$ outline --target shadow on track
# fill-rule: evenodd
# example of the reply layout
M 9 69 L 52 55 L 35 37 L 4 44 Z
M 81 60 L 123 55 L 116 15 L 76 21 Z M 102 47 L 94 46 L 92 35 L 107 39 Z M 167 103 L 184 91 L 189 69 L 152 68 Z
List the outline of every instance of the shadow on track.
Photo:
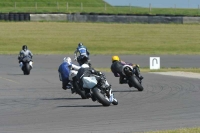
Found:
M 105 107 L 102 105 L 69 105 L 65 106 L 57 106 L 58 108 L 67 107 Z
M 15 76 L 20 75 L 25 75 L 23 73 L 19 74 L 18 72 L 18 74 L 14 74 L 8 73 L 7 75 Z
M 81 98 L 42 98 L 44 99 L 39 99 L 42 100 L 84 100 Z
M 116 91 L 112 91 L 115 92 L 140 92 L 137 90 L 114 90 Z

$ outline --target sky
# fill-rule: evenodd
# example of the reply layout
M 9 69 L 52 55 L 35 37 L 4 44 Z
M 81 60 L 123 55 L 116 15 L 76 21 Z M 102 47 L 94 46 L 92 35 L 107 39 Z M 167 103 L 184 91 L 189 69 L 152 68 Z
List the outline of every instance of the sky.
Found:
M 200 9 L 200 0 L 103 0 L 106 2 L 114 6 L 127 6 L 131 5 L 132 6 L 149 7 L 150 3 L 151 5 L 151 7 L 164 8 L 170 8 L 174 7 L 179 8 L 197 8 L 199 7 Z

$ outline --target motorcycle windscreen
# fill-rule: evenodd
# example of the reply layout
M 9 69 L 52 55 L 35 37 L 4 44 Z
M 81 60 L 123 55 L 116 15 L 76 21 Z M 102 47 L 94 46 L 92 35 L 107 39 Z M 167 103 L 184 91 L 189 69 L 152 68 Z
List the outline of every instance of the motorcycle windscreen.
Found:
M 85 88 L 92 89 L 97 83 L 97 81 L 95 77 L 84 77 L 82 78 L 83 84 L 83 88 Z

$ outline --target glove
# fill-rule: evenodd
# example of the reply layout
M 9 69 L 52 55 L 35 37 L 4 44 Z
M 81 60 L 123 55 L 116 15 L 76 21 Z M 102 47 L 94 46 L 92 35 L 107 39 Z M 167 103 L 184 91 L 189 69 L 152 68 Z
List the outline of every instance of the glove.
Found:
M 136 67 L 140 68 L 138 67 L 140 67 L 139 64 L 134 64 L 131 66 Z

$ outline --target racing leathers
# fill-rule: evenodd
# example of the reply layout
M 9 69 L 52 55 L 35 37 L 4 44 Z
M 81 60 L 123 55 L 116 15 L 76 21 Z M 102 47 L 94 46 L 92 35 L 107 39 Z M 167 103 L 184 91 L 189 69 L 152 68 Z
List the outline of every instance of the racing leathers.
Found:
M 23 65 L 23 58 L 27 56 L 31 58 L 31 61 L 29 63 L 32 68 L 33 66 L 32 67 L 33 62 L 32 61 L 33 55 L 31 51 L 27 49 L 28 50 L 21 50 L 18 56 L 19 64 L 19 65 L 22 69 Z
M 89 60 L 89 56 L 90 54 L 86 47 L 84 46 L 81 46 L 77 47 L 77 48 L 74 53 L 74 58 L 75 56 L 74 60 L 76 60 L 79 64 L 80 65 L 84 64 L 86 62 L 82 62 L 82 60 Z M 80 55 L 77 55 L 78 54 Z
M 65 91 L 68 87 L 68 89 L 72 89 L 72 86 L 70 82 L 72 79 L 72 77 L 70 76 L 74 75 L 72 76 L 76 76 L 77 72 L 80 67 L 76 65 L 66 62 L 64 62 L 59 66 L 58 70 L 59 74 L 59 78 L 61 82 L 62 80 L 62 87 Z
M 141 80 L 143 79 L 143 78 L 140 73 L 140 71 L 138 65 L 135 65 L 131 63 L 129 63 L 122 61 L 114 61 L 111 66 L 111 70 L 113 73 L 115 77 L 119 77 L 119 82 L 120 84 L 127 83 L 127 79 L 126 81 L 125 76 L 122 72 L 122 69 L 124 65 L 129 65 L 133 67 L 133 70 L 138 78 Z

